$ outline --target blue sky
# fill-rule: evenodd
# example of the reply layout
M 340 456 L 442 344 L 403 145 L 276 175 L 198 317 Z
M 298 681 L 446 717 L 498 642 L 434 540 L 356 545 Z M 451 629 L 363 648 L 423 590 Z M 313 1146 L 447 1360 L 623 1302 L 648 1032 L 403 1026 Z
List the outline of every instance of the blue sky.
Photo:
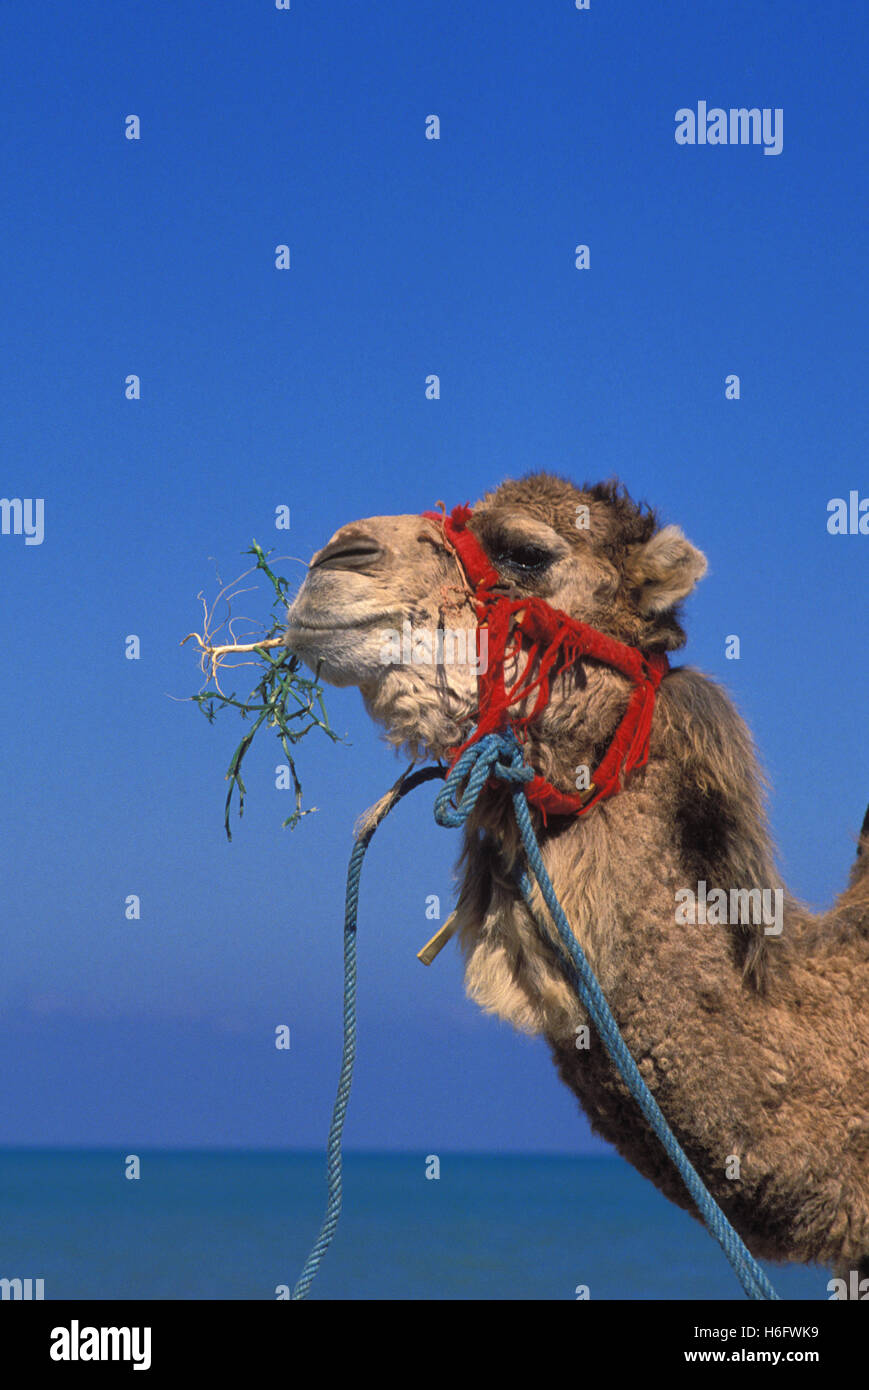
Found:
M 4 17 L 0 358 L 4 496 L 45 498 L 44 544 L 1 535 L 4 761 L 0 1103 L 3 1144 L 321 1146 L 340 1055 L 342 887 L 353 821 L 399 773 L 354 690 L 330 692 L 327 708 L 346 745 L 308 738 L 297 759 L 314 815 L 292 834 L 280 830 L 289 797 L 272 786 L 278 746 L 253 748 L 246 815 L 229 846 L 222 833 L 223 774 L 238 733 L 228 718 L 211 727 L 183 698 L 198 687 L 192 650 L 177 643 L 199 620 L 196 593 L 241 570 L 251 538 L 294 557 L 280 568 L 300 580 L 311 553 L 348 519 L 474 499 L 500 480 L 541 466 L 583 481 L 618 475 L 708 553 L 710 572 L 688 606 L 688 660 L 726 681 L 753 728 L 773 785 L 772 818 L 790 888 L 821 906 L 843 885 L 868 796 L 866 537 L 827 534 L 828 499 L 867 494 L 865 13 L 850 4 L 623 4 L 343 5 L 125 5 L 23 5 Z M 424 900 L 437 892 L 448 908 L 457 837 L 434 826 L 430 791 L 419 791 L 380 832 L 368 857 L 360 917 L 360 1058 L 346 1135 L 350 1147 L 578 1151 L 595 1145 L 540 1043 L 521 1038 L 465 1001 L 455 949 L 426 971 L 414 956 L 431 931 Z M 678 147 L 674 112 L 698 103 L 783 108 L 784 151 L 769 158 L 757 147 Z M 279 503 L 293 512 L 290 536 L 273 531 Z M 126 894 L 141 895 L 142 921 L 124 920 Z M 291 1026 L 290 1052 L 272 1046 L 277 1023 Z M 126 634 L 140 635 L 141 661 L 124 660 Z M 740 374 L 741 400 L 725 401 L 724 377 Z M 274 269 L 275 245 L 291 246 L 291 270 Z M 590 245 L 591 269 L 574 269 L 573 247 Z M 740 635 L 741 660 L 724 660 L 726 635 Z M 141 400 L 124 399 L 127 374 L 141 376 Z M 441 400 L 425 400 L 425 376 L 440 375 Z M 123 138 L 128 114 L 141 117 L 141 140 Z M 441 140 L 423 138 L 428 114 L 441 117 Z

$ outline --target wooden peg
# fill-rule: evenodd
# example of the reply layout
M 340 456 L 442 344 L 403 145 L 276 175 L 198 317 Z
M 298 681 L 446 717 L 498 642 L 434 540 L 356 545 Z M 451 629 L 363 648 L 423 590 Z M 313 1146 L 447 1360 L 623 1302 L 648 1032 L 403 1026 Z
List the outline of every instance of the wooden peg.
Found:
M 425 965 L 430 965 L 443 947 L 458 928 L 457 915 L 454 911 L 439 929 L 417 954 L 418 959 Z

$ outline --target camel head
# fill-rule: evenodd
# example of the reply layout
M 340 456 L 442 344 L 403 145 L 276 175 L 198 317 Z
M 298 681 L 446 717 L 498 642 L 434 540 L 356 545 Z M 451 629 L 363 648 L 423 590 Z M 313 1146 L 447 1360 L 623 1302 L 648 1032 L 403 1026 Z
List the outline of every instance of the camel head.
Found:
M 288 613 L 287 646 L 330 684 L 359 686 L 367 707 L 395 743 L 439 758 L 462 741 L 477 717 L 477 675 L 486 659 L 485 641 L 475 642 L 476 618 L 470 587 L 437 522 L 418 515 L 372 517 L 344 525 L 312 559 L 307 578 Z M 503 483 L 475 506 L 469 525 L 497 571 L 504 592 L 514 598 L 536 595 L 549 605 L 629 645 L 646 650 L 668 651 L 685 644 L 677 607 L 706 569 L 706 561 L 675 526 L 660 527 L 653 512 L 633 501 L 615 482 L 580 489 L 565 479 L 542 473 Z M 625 684 L 609 672 L 579 668 L 558 683 L 536 734 L 544 740 L 567 723 L 586 722 L 590 741 L 600 732 L 590 711 L 596 699 L 602 724 L 609 720 L 607 691 L 617 699 Z

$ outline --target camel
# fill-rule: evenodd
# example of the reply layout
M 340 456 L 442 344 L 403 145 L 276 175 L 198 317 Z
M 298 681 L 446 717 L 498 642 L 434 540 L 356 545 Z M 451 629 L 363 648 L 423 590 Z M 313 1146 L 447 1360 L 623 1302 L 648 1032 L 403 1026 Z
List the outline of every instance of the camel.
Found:
M 847 886 L 829 911 L 815 916 L 779 884 L 765 810 L 765 784 L 750 733 L 726 691 L 712 679 L 687 665 L 664 674 L 655 699 L 646 762 L 627 775 L 620 790 L 578 815 L 532 813 L 545 865 L 568 920 L 603 988 L 629 1050 L 692 1164 L 756 1258 L 819 1264 L 869 1275 L 869 813 Z M 372 517 L 343 526 L 316 555 L 289 611 L 284 642 L 328 683 L 358 686 L 368 712 L 410 758 L 449 761 L 478 721 L 479 662 L 469 641 L 465 661 L 395 659 L 389 632 L 477 629 L 472 589 L 436 515 Z M 467 523 L 509 597 L 540 597 L 551 607 L 645 653 L 676 652 L 686 641 L 679 607 L 708 567 L 702 552 L 615 481 L 583 487 L 546 472 L 498 485 L 473 508 Z M 512 874 L 521 853 L 508 789 L 489 783 L 464 830 L 456 914 L 469 998 L 526 1033 L 544 1035 L 562 1079 L 576 1095 L 594 1130 L 673 1202 L 697 1215 L 690 1197 L 586 1021 L 539 893 L 530 912 Z M 524 757 L 557 791 L 573 794 L 579 769 L 596 768 L 626 708 L 631 683 L 605 662 L 584 656 L 553 678 L 548 701 L 525 725 Z M 778 916 L 753 910 L 732 918 L 687 920 L 681 906 L 699 891 L 726 900 L 759 888 L 781 907 Z M 511 679 L 533 660 L 523 640 L 511 658 Z

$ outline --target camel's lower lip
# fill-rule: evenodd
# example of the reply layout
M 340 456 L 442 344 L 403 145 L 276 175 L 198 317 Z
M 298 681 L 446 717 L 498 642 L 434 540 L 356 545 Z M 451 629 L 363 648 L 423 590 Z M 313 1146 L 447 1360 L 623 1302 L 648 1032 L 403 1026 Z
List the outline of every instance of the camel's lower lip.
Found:
M 386 622 L 390 615 L 375 615 L 374 617 L 366 618 L 351 623 L 339 624 L 310 623 L 294 618 L 288 622 L 287 634 L 299 633 L 346 632 L 380 622 Z

